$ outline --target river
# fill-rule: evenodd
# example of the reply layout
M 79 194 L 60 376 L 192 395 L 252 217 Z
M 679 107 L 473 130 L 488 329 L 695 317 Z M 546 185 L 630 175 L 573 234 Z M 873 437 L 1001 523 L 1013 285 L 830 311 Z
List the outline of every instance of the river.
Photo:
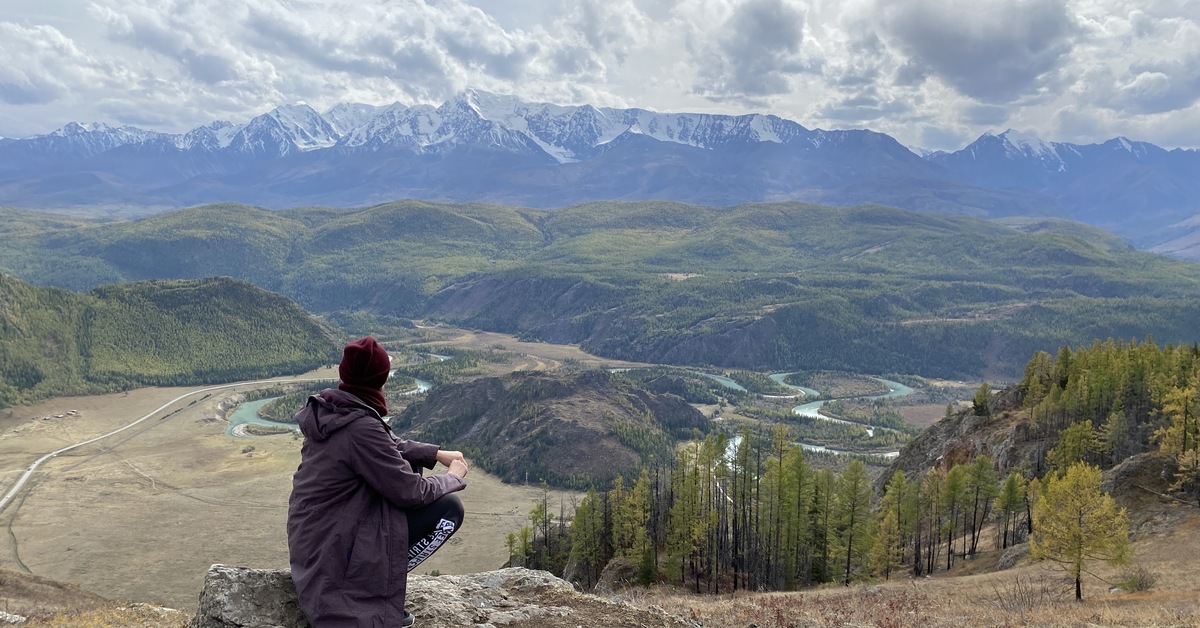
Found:
M 874 428 L 863 424 L 830 417 L 820 414 L 819 409 L 830 400 L 819 400 L 794 407 L 792 411 L 797 415 L 850 425 L 858 425 L 866 428 L 869 436 L 874 436 Z M 848 398 L 849 399 L 869 400 L 902 397 L 912 393 L 913 389 L 903 384 L 881 378 L 872 378 L 888 387 L 888 392 L 883 394 Z M 838 454 L 851 454 L 855 452 L 833 449 L 821 445 L 797 441 L 793 443 L 809 451 L 820 451 Z M 808 396 L 818 396 L 819 392 L 812 389 L 789 385 L 782 381 L 789 373 L 773 374 L 771 378 L 784 385 L 796 388 Z M 740 436 L 731 436 L 728 451 L 732 455 L 740 442 Z M 873 455 L 877 455 L 887 458 L 894 458 L 899 455 L 899 451 L 892 451 Z
M 822 414 L 818 411 L 830 400 L 819 400 L 794 407 L 792 412 L 800 416 L 815 418 L 850 425 L 863 425 L 863 424 L 830 417 Z M 900 383 L 880 378 L 872 378 L 888 387 L 889 392 L 883 394 L 849 398 L 847 399 L 868 400 L 902 397 L 912 393 L 913 389 Z M 874 428 L 870 426 L 866 426 L 870 437 L 874 435 Z
M 263 406 L 279 398 L 278 396 L 242 403 L 228 417 L 229 424 L 225 431 L 227 435 L 239 438 L 251 438 L 256 436 L 247 432 L 246 425 L 256 425 L 266 427 L 285 428 L 291 431 L 298 431 L 299 427 L 294 423 L 277 422 L 260 417 L 258 413 Z M 415 378 L 416 388 L 399 394 L 408 395 L 426 391 L 431 388 L 431 383 Z
M 771 374 L 769 377 L 780 385 L 796 390 L 804 396 L 808 398 L 816 397 L 820 395 L 819 391 L 806 387 L 790 384 L 785 381 L 786 377 L 793 374 L 791 371 L 786 373 L 779 373 Z M 774 395 L 762 395 L 767 398 L 786 398 L 790 396 Z M 790 397 L 800 396 L 798 395 L 792 395 Z

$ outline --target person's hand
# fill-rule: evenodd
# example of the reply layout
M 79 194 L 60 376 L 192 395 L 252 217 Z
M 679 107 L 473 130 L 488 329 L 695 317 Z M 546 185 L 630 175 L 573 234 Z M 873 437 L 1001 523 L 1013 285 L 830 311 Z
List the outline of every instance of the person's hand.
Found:
M 468 471 L 468 468 L 460 453 L 460 458 L 451 461 L 449 465 L 449 469 L 448 473 L 464 479 Z
M 454 460 L 466 461 L 461 451 L 455 451 L 439 450 L 436 455 L 436 461 L 445 466 L 449 467 Z

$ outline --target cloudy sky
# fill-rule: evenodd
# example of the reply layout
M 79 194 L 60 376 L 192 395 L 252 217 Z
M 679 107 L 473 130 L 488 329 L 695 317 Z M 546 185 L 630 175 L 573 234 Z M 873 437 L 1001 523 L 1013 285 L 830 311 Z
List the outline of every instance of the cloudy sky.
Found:
M 339 102 L 438 104 L 467 86 L 557 104 L 590 104 L 682 112 L 771 113 L 820 129 L 867 128 L 888 133 L 910 146 L 956 150 L 986 131 L 1016 128 L 1053 141 L 1094 142 L 1121 135 L 1170 147 L 1200 147 L 1200 2 L 1191 0 L 40 0 L 3 0 L 0 34 L 0 136 L 17 137 L 50 131 L 70 121 L 125 124 L 178 133 L 219 118 L 241 123 L 280 104 L 304 101 L 322 111 Z

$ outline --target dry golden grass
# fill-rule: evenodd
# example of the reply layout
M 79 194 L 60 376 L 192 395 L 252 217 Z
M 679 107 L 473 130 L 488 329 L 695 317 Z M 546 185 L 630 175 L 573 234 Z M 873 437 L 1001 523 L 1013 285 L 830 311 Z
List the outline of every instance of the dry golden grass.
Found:
M 1094 626 L 1132 626 L 1153 628 L 1200 627 L 1200 561 L 1193 550 L 1200 547 L 1200 512 L 1173 504 L 1156 504 L 1143 513 L 1147 523 L 1135 540 L 1135 563 L 1127 568 L 1095 564 L 1083 581 L 1083 602 L 1074 601 L 1074 583 L 1052 564 L 1024 561 L 1008 571 L 995 571 L 1000 552 L 987 552 L 970 561 L 959 561 L 951 573 L 939 572 L 933 578 L 894 578 L 888 582 L 843 587 L 832 585 L 797 593 L 739 593 L 714 597 L 689 594 L 678 589 L 662 588 L 631 594 L 633 603 L 644 606 L 654 605 L 709 626 L 756 626 L 760 628 L 795 628 L 825 626 L 920 627 L 1001 626 L 1077 627 Z M 1153 579 L 1153 589 L 1128 594 L 1113 585 L 1138 569 Z
M 25 616 L 54 613 L 71 610 L 79 610 L 95 608 L 107 602 L 103 598 L 72 585 L 33 575 L 4 569 L 0 571 L 0 611 Z
M 32 617 L 25 625 L 32 628 L 185 628 L 190 617 L 180 611 L 143 604 L 129 604 L 125 605 L 113 603 L 100 608 L 84 611 L 61 613 L 44 617 Z
M 1095 626 L 1200 627 L 1200 606 L 1195 593 L 1166 592 L 1101 597 L 1077 603 L 1068 595 L 1062 595 L 1059 584 L 1023 581 L 1030 594 L 1024 595 L 1009 589 L 953 595 L 930 586 L 862 586 L 791 593 L 740 594 L 715 598 L 678 594 L 648 594 L 639 600 L 639 604 L 655 605 L 708 626 L 756 626 L 760 628 L 789 628 L 837 626 L 907 627 L 1018 626 L 1074 627 Z

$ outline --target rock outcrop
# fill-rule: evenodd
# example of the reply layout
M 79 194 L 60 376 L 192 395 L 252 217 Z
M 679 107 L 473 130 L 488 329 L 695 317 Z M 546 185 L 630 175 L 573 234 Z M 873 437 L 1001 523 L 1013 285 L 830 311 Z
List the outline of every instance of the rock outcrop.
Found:
M 515 568 L 465 575 L 410 576 L 406 606 L 416 615 L 421 628 L 448 628 L 502 626 L 536 626 L 540 628 L 576 628 L 580 626 L 604 625 L 649 628 L 696 628 L 696 624 L 656 608 L 643 609 L 576 592 L 569 583 L 546 572 Z M 188 628 L 309 628 L 308 624 L 299 608 L 288 571 L 213 565 L 206 577 L 197 612 Z
M 981 454 L 988 454 L 1002 474 L 1034 458 L 1044 443 L 1040 443 L 1026 413 L 1019 410 L 1022 401 L 1018 387 L 1013 386 L 1000 392 L 994 402 L 990 416 L 978 416 L 969 409 L 956 412 L 926 429 L 903 448 L 891 467 L 876 480 L 876 491 L 880 492 L 896 470 L 903 470 L 910 479 L 922 477 L 929 468 L 949 469 L 957 464 L 965 465 Z

